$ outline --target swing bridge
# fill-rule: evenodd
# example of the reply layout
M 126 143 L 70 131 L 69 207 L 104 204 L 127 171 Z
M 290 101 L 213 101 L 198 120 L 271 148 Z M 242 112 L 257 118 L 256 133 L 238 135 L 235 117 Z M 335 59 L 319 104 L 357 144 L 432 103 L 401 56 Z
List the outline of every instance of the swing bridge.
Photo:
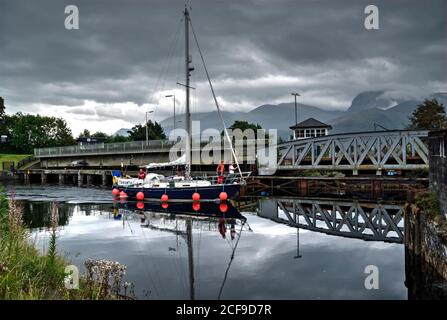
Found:
M 428 130 L 392 130 L 328 135 L 320 137 L 289 141 L 278 145 L 278 155 L 277 170 L 287 171 L 298 170 L 313 170 L 317 169 L 328 170 L 352 170 L 353 175 L 357 175 L 360 170 L 375 170 L 379 176 L 383 170 L 408 170 L 427 169 L 429 161 L 428 150 Z

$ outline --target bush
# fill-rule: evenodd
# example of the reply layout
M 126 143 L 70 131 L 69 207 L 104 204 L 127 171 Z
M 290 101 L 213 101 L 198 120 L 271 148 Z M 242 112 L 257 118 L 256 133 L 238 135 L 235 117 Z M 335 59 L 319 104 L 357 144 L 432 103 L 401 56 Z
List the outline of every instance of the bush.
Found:
M 411 178 L 428 178 L 429 174 L 429 173 L 428 169 L 419 169 L 415 170 L 409 171 L 405 173 L 405 176 Z
M 427 192 L 416 196 L 414 201 L 417 206 L 430 217 L 434 219 L 437 217 L 441 216 L 441 212 L 440 208 L 439 197 L 437 193 L 431 190 Z

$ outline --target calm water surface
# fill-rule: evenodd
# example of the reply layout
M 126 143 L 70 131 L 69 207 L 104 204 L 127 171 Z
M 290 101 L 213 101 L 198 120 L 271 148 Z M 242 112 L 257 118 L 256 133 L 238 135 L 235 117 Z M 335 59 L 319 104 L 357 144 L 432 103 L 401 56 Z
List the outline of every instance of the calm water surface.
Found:
M 8 193 L 14 193 L 16 199 L 23 203 L 25 220 L 32 230 L 38 247 L 45 251 L 48 245 L 49 233 L 46 228 L 48 224 L 51 202 L 59 202 L 60 228 L 58 235 L 58 251 L 83 271 L 83 262 L 89 258 L 115 260 L 127 266 L 126 281 L 134 283 L 136 296 L 141 299 L 190 299 L 190 284 L 189 261 L 193 264 L 195 299 L 217 299 L 220 291 L 221 299 L 407 299 L 407 291 L 405 284 L 404 246 L 400 243 L 381 241 L 367 241 L 357 237 L 345 226 L 339 230 L 344 236 L 332 235 L 322 231 L 329 223 L 323 219 L 314 230 L 299 228 L 280 222 L 288 220 L 283 207 L 278 207 L 278 202 L 267 200 L 254 202 L 238 213 L 234 208 L 229 207 L 224 224 L 218 217 L 200 217 L 182 214 L 163 213 L 159 204 L 145 204 L 144 210 L 136 209 L 134 203 L 114 203 L 109 190 L 100 189 L 35 185 L 37 186 L 8 186 Z M 366 290 L 364 286 L 365 277 L 364 268 L 369 265 L 376 265 L 380 271 L 380 290 Z M 330 202 L 308 204 L 308 199 L 300 199 L 303 208 L 330 208 Z M 189 259 L 188 242 L 188 221 L 191 221 L 192 259 Z M 219 206 L 203 205 L 207 212 L 219 212 Z M 185 209 L 173 205 L 169 210 L 180 211 Z M 300 222 L 306 223 L 306 217 L 299 216 Z M 366 239 L 375 232 L 364 232 Z M 397 242 L 396 236 L 389 239 Z

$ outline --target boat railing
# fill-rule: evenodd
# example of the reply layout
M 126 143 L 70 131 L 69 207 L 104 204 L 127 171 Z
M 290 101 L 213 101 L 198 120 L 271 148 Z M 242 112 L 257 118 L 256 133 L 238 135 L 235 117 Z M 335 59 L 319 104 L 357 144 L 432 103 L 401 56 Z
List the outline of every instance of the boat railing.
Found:
M 246 171 L 248 172 L 241 172 L 241 176 L 239 173 L 231 174 L 227 174 L 223 176 L 223 181 L 219 181 L 219 177 L 218 175 L 214 175 L 208 176 L 208 175 L 197 177 L 193 177 L 193 179 L 197 179 L 209 181 L 213 184 L 219 184 L 221 183 L 226 184 L 239 183 L 244 181 L 250 176 L 252 172 L 250 171 Z

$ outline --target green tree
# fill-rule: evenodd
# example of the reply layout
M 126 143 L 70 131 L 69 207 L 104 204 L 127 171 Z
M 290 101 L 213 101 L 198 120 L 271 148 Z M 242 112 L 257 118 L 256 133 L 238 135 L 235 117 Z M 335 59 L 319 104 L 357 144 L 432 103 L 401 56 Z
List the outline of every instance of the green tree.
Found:
M 246 130 L 253 130 L 255 137 L 256 139 L 257 137 L 257 130 L 263 130 L 263 128 L 258 124 L 248 123 L 250 122 L 237 120 L 227 129 L 233 129 L 231 130 L 239 129 L 243 132 Z M 265 134 L 265 137 L 268 138 L 268 136 L 269 135 Z M 221 134 L 224 135 L 224 131 L 222 131 Z
M 6 116 L 6 126 L 8 130 L 8 135 L 10 138 L 9 145 L 12 151 L 24 153 L 33 153 L 34 148 L 53 147 L 71 145 L 75 144 L 71 131 L 64 120 L 60 118 L 17 113 L 11 116 Z
M 98 138 L 102 138 L 107 139 L 110 137 L 107 134 L 99 131 L 91 135 L 91 137 Z
M 407 129 L 419 129 L 434 130 L 447 128 L 447 121 L 446 112 L 444 106 L 435 99 L 427 99 L 421 104 L 420 104 L 410 117 L 410 124 Z
M 4 100 L 1 96 L 0 98 L 0 135 L 4 135 L 7 134 L 6 122 L 6 118 Z
M 106 141 L 108 143 L 116 143 L 127 142 L 131 140 L 127 137 L 119 135 L 115 135 L 117 136 L 109 136 Z
M 237 120 L 228 128 L 231 129 L 240 129 L 243 131 L 247 130 L 248 129 L 254 130 L 255 133 L 257 129 L 262 129 L 262 127 L 258 124 L 256 124 L 250 123 L 246 121 L 241 121 Z
M 110 138 L 110 136 L 103 132 L 99 131 L 95 132 L 96 133 L 91 133 L 90 130 L 86 129 L 85 129 L 79 134 L 77 139 L 84 138 L 103 138 L 105 142 L 109 142 L 108 141 Z
M 77 139 L 88 137 L 92 136 L 91 135 L 90 131 L 87 129 L 85 129 L 79 134 Z
M 150 119 L 147 123 L 148 137 L 149 140 L 161 140 L 166 139 L 166 136 L 163 129 L 159 123 L 157 122 L 152 122 Z M 133 127 L 132 128 L 129 132 L 129 140 L 134 141 L 144 141 L 146 138 L 146 127 L 147 126 L 138 124 Z
M 5 108 L 4 101 L 3 97 L 0 96 L 0 118 L 3 118 L 5 114 Z

